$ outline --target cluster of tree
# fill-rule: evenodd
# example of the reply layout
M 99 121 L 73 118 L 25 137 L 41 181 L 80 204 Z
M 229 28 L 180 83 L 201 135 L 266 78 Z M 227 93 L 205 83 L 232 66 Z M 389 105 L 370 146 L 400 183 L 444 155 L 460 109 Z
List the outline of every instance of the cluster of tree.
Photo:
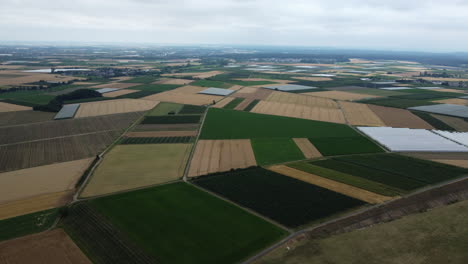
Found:
M 33 107 L 33 109 L 38 111 L 57 112 L 61 109 L 65 101 L 84 99 L 90 98 L 101 97 L 102 97 L 102 94 L 94 90 L 86 89 L 81 89 L 66 94 L 57 96 L 46 105 L 38 105 Z

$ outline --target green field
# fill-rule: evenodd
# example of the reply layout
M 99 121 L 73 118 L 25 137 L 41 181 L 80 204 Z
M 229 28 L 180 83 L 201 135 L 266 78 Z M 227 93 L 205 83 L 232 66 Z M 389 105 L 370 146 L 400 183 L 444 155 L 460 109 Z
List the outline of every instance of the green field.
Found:
M 275 82 L 271 81 L 248 81 L 232 80 L 227 81 L 232 84 L 244 86 L 248 86 L 263 85 L 267 85 L 276 84 Z
M 254 100 L 248 105 L 247 106 L 244 110 L 244 111 L 248 112 L 252 110 L 252 109 L 261 101 L 256 99 Z
M 229 88 L 234 85 L 220 81 L 206 80 L 199 80 L 194 82 L 193 82 L 189 85 L 196 86 L 206 87 L 225 88 Z
M 36 105 L 44 105 L 49 103 L 49 101 L 55 98 L 55 96 L 46 94 L 47 93 L 36 91 L 32 91 L 24 92 L 18 91 L 16 92 L 12 92 L 4 93 L 0 94 L 0 100 L 4 99 L 7 102 L 15 103 L 23 105 L 31 106 Z
M 246 99 L 244 98 L 236 98 L 230 102 L 223 107 L 223 109 L 233 109 L 243 101 Z
M 370 140 L 364 137 L 355 137 L 327 138 L 321 138 L 315 139 L 311 138 L 310 140 L 316 148 L 320 151 L 322 155 L 326 156 L 341 155 L 354 154 L 371 153 L 375 153 L 384 152 L 384 150 L 380 147 Z
M 105 156 L 103 161 L 94 172 L 88 183 L 81 194 L 84 197 L 88 197 L 116 192 L 125 190 L 129 190 L 146 186 L 163 183 L 180 179 L 182 177 L 192 144 L 147 144 L 125 145 L 117 145 Z
M 146 115 L 149 116 L 158 116 L 167 115 L 168 113 L 172 113 L 177 114 L 184 106 L 185 105 L 175 103 L 165 102 L 160 102 L 156 107 L 149 111 L 148 111 Z
M 26 235 L 43 231 L 49 228 L 54 222 L 58 216 L 58 209 L 52 209 L 50 210 L 42 211 L 30 214 L 24 215 L 2 220 L 0 220 L 0 241 L 14 238 Z
M 163 84 L 143 84 L 145 85 L 140 85 L 127 88 L 129 89 L 136 90 L 145 91 L 162 92 L 172 90 L 181 86 L 182 85 Z
M 309 162 L 303 161 L 305 162 L 301 162 L 291 163 L 287 165 L 293 168 L 329 179 L 346 184 L 370 191 L 376 193 L 387 196 L 395 196 L 404 192 L 399 189 L 390 186 L 374 181 L 363 178 L 322 167 L 316 166 Z
M 155 76 L 139 76 L 141 77 L 137 77 L 124 81 L 121 82 L 123 83 L 143 83 L 148 84 L 157 81 L 159 78 Z
M 468 240 L 468 200 L 454 204 L 434 209 L 428 212 L 407 216 L 389 223 L 384 223 L 367 228 L 329 237 L 324 239 L 304 240 L 287 250 L 285 247 L 281 247 L 255 262 L 255 264 L 296 264 L 303 263 L 312 264 L 333 263 L 337 264 L 360 263 L 378 264 L 383 263 L 395 264 L 404 263 L 468 263 L 468 252 L 466 248 Z
M 251 142 L 257 163 L 257 164 L 262 165 L 267 165 L 297 160 L 305 159 L 303 154 L 294 141 L 290 138 L 260 138 L 256 139 L 252 139 Z
M 143 248 L 148 254 L 152 255 L 161 263 L 201 263 L 206 264 L 237 263 L 285 236 L 285 231 L 237 207 L 185 183 L 175 183 L 168 185 L 96 199 L 90 202 L 92 206 L 101 213 L 132 240 Z

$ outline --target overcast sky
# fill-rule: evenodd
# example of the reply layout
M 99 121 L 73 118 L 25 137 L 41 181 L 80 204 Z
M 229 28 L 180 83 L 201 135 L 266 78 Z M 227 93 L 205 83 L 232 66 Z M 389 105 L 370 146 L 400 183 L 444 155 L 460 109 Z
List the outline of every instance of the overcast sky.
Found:
M 56 41 L 79 42 L 122 42 L 166 44 L 243 44 L 321 46 L 344 48 L 362 48 L 437 51 L 468 51 L 468 0 L 284 0 L 280 1 L 274 0 L 83 0 L 61 1 L 39 0 L 0 0 L 0 41 Z

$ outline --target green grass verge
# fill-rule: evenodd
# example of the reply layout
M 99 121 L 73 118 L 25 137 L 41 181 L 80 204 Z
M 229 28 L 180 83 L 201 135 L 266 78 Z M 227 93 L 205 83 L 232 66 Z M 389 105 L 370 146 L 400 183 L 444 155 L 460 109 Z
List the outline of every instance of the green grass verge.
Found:
M 236 98 L 223 107 L 225 109 L 233 109 L 243 101 L 246 99 L 244 98 Z
M 152 255 L 162 263 L 209 263 L 237 263 L 285 236 L 285 231 L 237 207 L 185 183 L 175 183 L 168 185 L 96 199 L 90 202 L 93 207 L 108 218 L 114 225 L 129 236 L 129 238 L 145 249 L 148 254 Z
M 58 216 L 58 209 L 52 209 L 50 210 L 42 211 L 30 214 L 24 215 L 2 220 L 0 220 L 0 241 L 22 236 L 43 231 L 49 228 L 54 222 Z
M 262 138 L 258 139 L 252 139 L 251 142 L 257 163 L 257 164 L 262 165 L 268 165 L 285 162 L 297 160 L 305 159 L 304 155 L 291 138 Z
M 326 168 L 313 165 L 308 162 L 289 163 L 288 166 L 299 170 L 313 174 L 339 182 L 353 186 L 373 192 L 379 194 L 387 196 L 396 196 L 404 192 L 403 191 L 393 187 L 363 178 L 340 172 Z

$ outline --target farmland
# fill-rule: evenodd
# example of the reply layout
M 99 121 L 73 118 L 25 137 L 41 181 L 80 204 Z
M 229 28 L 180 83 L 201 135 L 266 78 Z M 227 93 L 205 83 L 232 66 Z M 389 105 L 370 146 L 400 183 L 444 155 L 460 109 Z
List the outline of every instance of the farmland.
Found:
M 119 143 L 122 144 L 162 144 L 181 143 L 189 143 L 192 141 L 192 137 L 188 136 L 184 136 L 182 137 L 128 137 L 124 139 Z
M 92 264 L 89 260 L 72 241 L 62 229 L 55 229 L 55 230 L 28 236 L 0 243 L 0 254 L 4 263 L 23 263 L 54 264 L 68 263 L 73 264 Z
M 120 145 L 116 146 L 105 156 L 103 161 L 91 177 L 90 180 L 81 194 L 82 197 L 89 197 L 149 186 L 176 180 L 182 177 L 190 149 L 192 145 L 179 143 L 177 144 L 152 144 Z
M 41 112 L 37 111 L 15 111 L 13 112 L 8 112 L 0 113 L 0 126 L 10 126 L 24 124 L 36 123 L 48 121 L 52 120 L 56 113 Z
M 15 217 L 7 219 L 0 220 L 0 241 L 7 240 L 12 238 L 40 232 L 45 230 L 50 227 L 58 216 L 56 209 L 53 209 Z
M 289 227 L 298 227 L 358 206 L 366 204 L 360 201 L 328 190 L 323 188 L 300 181 L 277 173 L 260 168 L 254 168 L 199 178 L 195 183 L 200 186 L 253 210 L 278 222 Z
M 163 263 L 236 263 L 242 260 L 284 236 L 285 231 L 235 206 L 216 198 L 185 183 L 176 183 L 158 187 L 101 198 L 91 201 L 92 207 L 105 216 L 114 225 L 149 254 Z M 135 219 L 140 219 L 138 225 L 133 224 Z M 180 248 L 184 248 L 184 254 L 180 254 Z M 212 214 L 222 210 L 223 214 Z M 234 221 L 236 225 L 228 225 Z
M 176 114 L 179 113 L 183 106 L 182 104 L 171 103 L 167 102 L 161 102 L 153 109 L 147 112 L 146 116 L 155 116 L 166 115 L 170 113 Z
M 190 86 L 183 86 L 176 89 L 155 94 L 144 97 L 142 99 L 153 101 L 170 102 L 182 104 L 186 104 L 197 105 L 201 106 L 202 105 L 212 104 L 214 102 L 221 100 L 223 97 L 211 95 L 197 94 L 205 89 L 204 87 Z
M 289 161 L 300 160 L 305 158 L 301 150 L 297 146 L 293 140 L 289 138 L 262 138 L 258 139 L 252 139 L 252 145 L 255 155 L 256 160 L 259 165 L 266 165 L 285 162 Z
M 146 116 L 141 123 L 142 124 L 188 124 L 199 123 L 201 116 L 199 115 L 169 115 L 165 116 Z
M 114 100 L 110 100 L 97 102 L 81 103 L 80 107 L 74 117 L 85 117 L 105 115 L 121 113 L 135 112 L 144 111 L 151 109 L 158 104 L 157 102 L 135 99 L 118 99 Z

